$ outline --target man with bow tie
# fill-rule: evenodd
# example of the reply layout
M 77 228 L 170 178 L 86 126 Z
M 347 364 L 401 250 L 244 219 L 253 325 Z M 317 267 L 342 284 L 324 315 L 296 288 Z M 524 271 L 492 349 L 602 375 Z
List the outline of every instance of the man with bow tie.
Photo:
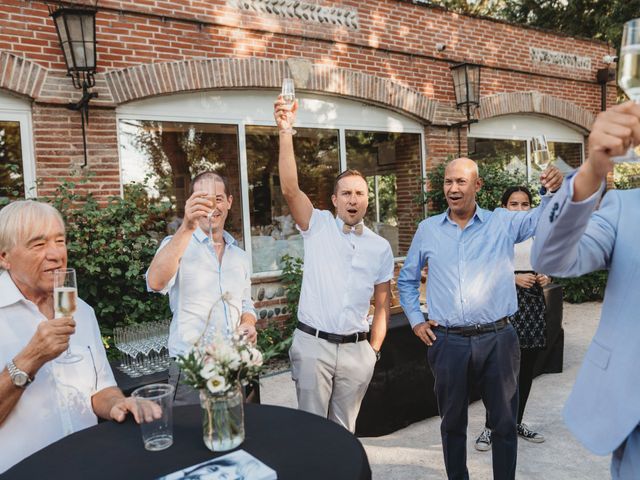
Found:
M 279 170 L 281 189 L 304 241 L 304 272 L 298 310 L 298 323 L 289 353 L 300 409 L 328 418 L 353 432 L 360 405 L 368 387 L 387 328 L 391 296 L 390 285 L 394 268 L 393 254 L 389 242 L 364 226 L 363 220 L 368 204 L 368 187 L 365 177 L 357 170 L 346 170 L 336 178 L 332 200 L 336 213 L 315 209 L 307 195 L 299 187 L 293 144 L 293 125 L 296 117 L 297 103 L 288 106 L 280 97 L 275 103 L 275 117 L 280 136 Z M 367 318 L 371 296 L 374 295 L 375 313 L 370 328 Z

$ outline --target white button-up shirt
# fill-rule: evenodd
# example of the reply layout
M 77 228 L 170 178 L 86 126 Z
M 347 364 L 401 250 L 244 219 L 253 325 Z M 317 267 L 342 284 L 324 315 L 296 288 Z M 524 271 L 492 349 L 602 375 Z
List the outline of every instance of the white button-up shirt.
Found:
M 193 338 L 203 334 L 206 327 L 209 332 L 215 331 L 230 335 L 239 324 L 241 313 L 247 312 L 256 316 L 251 297 L 251 270 L 249 258 L 245 251 L 239 248 L 231 235 L 224 231 L 225 250 L 220 263 L 207 235 L 197 227 L 181 259 L 179 268 L 174 276 L 160 293 L 169 294 L 170 305 L 173 315 L 168 343 L 170 356 L 184 355 L 193 347 Z M 158 251 L 165 247 L 173 236 L 168 236 L 162 242 Z M 220 298 L 224 295 L 227 300 L 223 302 Z M 210 324 L 207 328 L 207 318 Z
M 76 322 L 76 333 L 69 338 L 72 351 L 83 356 L 82 361 L 71 364 L 62 364 L 51 361 L 47 363 L 36 373 L 34 381 L 27 387 L 18 402 L 0 427 L 0 474 L 26 457 L 69 434 L 97 424 L 97 417 L 92 410 L 91 396 L 104 388 L 117 386 L 106 357 L 94 311 L 89 305 L 80 300 L 74 318 Z M 0 273 L 0 364 L 2 368 L 26 346 L 35 333 L 39 323 L 47 320 L 34 303 L 26 299 L 14 283 L 7 271 Z
M 331 333 L 348 334 L 370 330 L 367 318 L 370 303 L 374 290 L 374 286 L 393 279 L 394 261 L 392 250 L 388 241 L 365 226 L 362 235 L 342 232 L 344 221 L 333 216 L 330 211 L 313 210 L 308 230 L 301 231 L 304 241 L 304 264 L 303 279 L 298 311 L 299 320 L 317 329 Z

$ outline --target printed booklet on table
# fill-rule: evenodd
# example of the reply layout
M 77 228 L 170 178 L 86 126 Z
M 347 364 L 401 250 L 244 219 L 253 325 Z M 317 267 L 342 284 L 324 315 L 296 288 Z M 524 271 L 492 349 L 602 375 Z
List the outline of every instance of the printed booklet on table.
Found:
M 277 475 L 275 471 L 242 449 L 234 452 L 197 464 L 158 478 L 157 480 L 219 480 L 223 479 L 227 480 L 277 480 Z

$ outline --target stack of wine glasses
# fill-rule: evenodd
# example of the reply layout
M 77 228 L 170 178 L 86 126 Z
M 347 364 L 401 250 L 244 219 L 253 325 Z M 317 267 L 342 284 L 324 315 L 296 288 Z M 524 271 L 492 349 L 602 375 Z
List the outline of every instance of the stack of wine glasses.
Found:
M 114 328 L 113 334 L 115 346 L 121 352 L 121 360 L 119 369 L 130 377 L 136 377 L 164 371 L 169 368 L 170 359 L 168 353 L 168 341 L 170 320 L 159 321 Z

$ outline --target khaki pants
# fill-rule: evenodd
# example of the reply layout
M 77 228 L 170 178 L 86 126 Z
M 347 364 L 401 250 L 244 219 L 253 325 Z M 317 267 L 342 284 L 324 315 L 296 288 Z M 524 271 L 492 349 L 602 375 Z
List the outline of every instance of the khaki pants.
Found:
M 354 343 L 334 344 L 296 329 L 289 353 L 292 369 L 292 378 L 295 382 L 299 409 L 325 417 L 354 432 L 359 409 L 373 374 L 376 358 L 375 352 L 367 340 Z

